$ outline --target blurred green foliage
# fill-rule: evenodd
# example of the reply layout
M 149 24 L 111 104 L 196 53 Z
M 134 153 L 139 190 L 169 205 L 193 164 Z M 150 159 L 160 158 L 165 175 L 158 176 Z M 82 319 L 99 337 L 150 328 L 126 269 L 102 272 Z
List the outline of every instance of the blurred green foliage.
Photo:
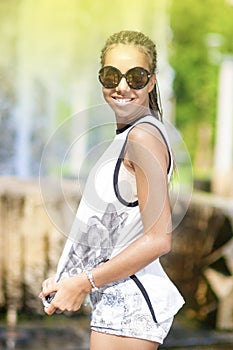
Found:
M 157 0 L 151 1 L 131 0 L 127 1 L 119 0 L 114 8 L 111 2 L 95 2 L 87 0 L 41 0 L 36 2 L 29 0 L 0 0 L 0 46 L 2 54 L 0 58 L 0 159 L 4 164 L 0 173 L 18 172 L 13 162 L 29 149 L 27 162 L 31 164 L 33 158 L 38 164 L 43 147 L 51 131 L 67 119 L 70 115 L 89 106 L 104 102 L 97 77 L 97 72 L 100 65 L 99 54 L 105 40 L 112 33 L 122 29 L 141 30 L 154 39 L 158 49 L 158 55 L 162 62 L 167 59 L 167 45 L 169 45 L 169 61 L 175 73 L 174 84 L 174 94 L 176 102 L 175 124 L 182 134 L 192 158 L 195 173 L 200 164 L 208 157 L 208 167 L 212 164 L 216 127 L 218 76 L 222 55 L 233 53 L 233 0 Z M 24 146 L 24 151 L 15 145 L 19 139 Z M 64 130 L 64 140 L 68 142 L 69 130 Z M 197 156 L 205 147 L 208 151 L 203 157 Z M 200 142 L 200 138 L 206 138 L 206 147 Z M 169 22 L 171 31 L 166 30 Z M 34 174 L 38 174 L 35 166 Z M 21 150 L 15 155 L 17 149 Z
M 216 133 L 216 125 L 218 82 L 218 76 L 222 55 L 232 54 L 233 50 L 233 42 L 232 38 L 233 28 L 233 2 L 225 0 L 172 0 L 170 7 L 170 22 L 172 33 L 172 38 L 170 50 L 170 62 L 175 72 L 174 87 L 174 93 L 176 100 L 176 124 L 182 133 L 194 163 L 194 172 L 195 170 L 195 159 L 199 141 L 198 138 L 200 128 L 207 124 L 211 132 L 211 143 L 210 147 L 212 152 Z

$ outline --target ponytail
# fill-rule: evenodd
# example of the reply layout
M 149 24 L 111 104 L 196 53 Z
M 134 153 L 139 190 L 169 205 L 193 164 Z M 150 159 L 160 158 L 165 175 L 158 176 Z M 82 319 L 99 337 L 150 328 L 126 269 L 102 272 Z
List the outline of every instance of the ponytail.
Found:
M 162 122 L 163 122 L 163 113 L 161 101 L 161 98 L 158 83 L 156 78 L 155 84 L 153 89 L 149 94 L 149 107 L 151 111 L 152 114 L 156 117 Z

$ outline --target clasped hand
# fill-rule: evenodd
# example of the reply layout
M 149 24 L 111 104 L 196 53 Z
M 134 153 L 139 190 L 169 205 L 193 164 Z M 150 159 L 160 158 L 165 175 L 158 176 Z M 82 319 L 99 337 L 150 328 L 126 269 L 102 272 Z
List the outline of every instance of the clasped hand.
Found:
M 79 310 L 86 296 L 91 289 L 91 287 L 84 273 L 76 276 L 69 277 L 58 282 L 57 283 L 54 276 L 45 280 L 42 284 L 42 290 L 38 297 L 43 298 L 53 292 L 56 292 L 55 296 L 48 307 L 44 307 L 45 314 L 51 315 L 56 312 L 56 313 L 60 313 L 66 311 L 73 312 Z

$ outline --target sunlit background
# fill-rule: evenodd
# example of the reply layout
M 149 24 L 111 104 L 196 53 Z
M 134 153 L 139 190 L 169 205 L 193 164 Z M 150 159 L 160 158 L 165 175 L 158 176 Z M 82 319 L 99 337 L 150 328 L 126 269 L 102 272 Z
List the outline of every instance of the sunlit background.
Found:
M 158 59 L 157 77 L 159 82 L 165 119 L 172 123 L 178 129 L 191 158 L 195 190 L 205 191 L 229 200 L 233 198 L 233 39 L 233 0 L 118 0 L 114 1 L 72 0 L 0 0 L 0 178 L 13 176 L 19 179 L 38 179 L 43 151 L 52 134 L 58 138 L 57 148 L 52 155 L 54 162 L 43 169 L 43 176 L 54 170 L 53 166 L 60 149 L 67 149 L 81 129 L 87 130 L 92 123 L 93 114 L 104 102 L 97 76 L 100 65 L 100 52 L 108 36 L 120 30 L 139 30 L 150 36 L 157 43 Z M 84 150 L 87 145 L 83 143 L 68 156 L 62 173 L 71 180 L 76 177 L 78 167 L 82 163 Z M 232 206 L 224 202 L 224 206 L 232 221 Z M 60 249 L 59 245 L 50 265 L 54 268 L 56 258 Z M 4 295 L 0 293 L 0 303 L 4 304 Z M 12 227 L 17 228 L 17 222 L 11 222 Z M 203 229 L 205 220 L 198 227 Z M 6 228 L 5 220 L 0 228 Z M 41 273 L 41 280 L 45 273 L 44 269 Z M 76 114 L 79 118 L 70 118 Z M 61 131 L 56 136 L 56 129 Z M 47 266 L 50 258 L 46 257 Z M 226 243 L 223 239 L 219 245 Z M 13 243 L 13 235 L 9 244 Z
M 144 3 L 139 0 L 126 2 L 118 1 L 113 4 L 109 1 L 103 1 L 97 2 L 85 0 L 53 1 L 10 1 L 0 1 L 1 11 L 1 88 L 1 174 L 13 174 L 21 176 L 37 176 L 39 162 L 43 147 L 52 131 L 56 129 L 65 119 L 82 110 L 104 102 L 101 95 L 101 90 L 97 78 L 97 73 L 100 67 L 100 53 L 105 41 L 110 34 L 123 29 L 143 30 L 156 40 L 160 49 L 163 69 L 168 64 L 166 49 L 167 36 L 170 37 L 165 1 Z
M 0 63 L 0 175 L 12 174 L 25 177 L 38 175 L 39 164 L 43 148 L 52 132 L 66 119 L 80 111 L 102 103 L 101 89 L 97 80 L 100 51 L 109 35 L 122 29 L 139 30 L 147 34 L 157 43 L 158 55 L 158 77 L 166 119 L 172 120 L 181 132 L 192 158 L 195 177 L 208 182 L 213 178 L 213 169 L 223 166 L 216 159 L 216 154 L 225 157 L 224 171 L 229 172 L 232 165 L 232 142 L 224 145 L 218 140 L 217 127 L 220 89 L 220 74 L 223 67 L 226 81 L 222 83 L 229 95 L 228 100 L 224 101 L 231 116 L 220 116 L 220 126 L 227 118 L 226 139 L 232 138 L 232 98 L 229 92 L 232 88 L 232 56 L 233 8 L 231 0 L 181 1 L 166 1 L 162 0 L 152 1 L 130 0 L 126 2 L 119 0 L 113 3 L 109 1 L 71 0 L 20 0 L 0 0 L 0 46 L 1 50 Z M 219 114 L 225 113 L 224 108 Z
M 42 149 L 51 133 L 63 121 L 75 113 L 104 102 L 101 95 L 101 89 L 97 80 L 100 51 L 108 35 L 123 29 L 139 30 L 149 35 L 157 44 L 159 61 L 158 72 L 165 118 L 172 120 L 181 132 L 190 152 L 196 177 L 208 180 L 212 177 L 212 172 L 215 162 L 215 152 L 216 146 L 219 85 L 221 67 L 228 62 L 227 80 L 232 74 L 232 55 L 233 45 L 232 40 L 233 24 L 232 17 L 233 11 L 232 2 L 228 0 L 186 1 L 120 1 L 113 2 L 108 1 L 68 0 L 41 0 L 37 1 L 29 0 L 0 0 L 0 33 L 1 37 L 0 74 L 0 171 L 2 175 L 11 174 L 21 176 L 37 176 Z M 232 132 L 232 123 L 228 123 L 228 132 Z M 228 109 L 232 109 L 230 97 Z

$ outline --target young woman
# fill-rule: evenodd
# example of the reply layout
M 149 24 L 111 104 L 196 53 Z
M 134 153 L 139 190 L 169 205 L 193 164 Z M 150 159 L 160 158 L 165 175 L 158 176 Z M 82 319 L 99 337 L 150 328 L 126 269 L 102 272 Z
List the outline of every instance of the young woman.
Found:
M 49 278 L 43 282 L 41 297 L 47 296 L 52 292 L 56 293 L 52 301 L 44 309 L 49 316 L 56 311 L 77 311 L 89 292 L 92 306 L 90 350 L 156 350 L 167 335 L 175 315 L 184 303 L 183 298 L 165 273 L 158 258 L 171 250 L 172 231 L 168 186 L 173 168 L 172 154 L 161 117 L 156 90 L 156 51 L 154 43 L 142 33 L 131 31 L 122 31 L 111 36 L 107 41 L 102 51 L 99 78 L 102 85 L 104 98 L 114 111 L 116 119 L 116 136 L 90 173 L 69 239 L 68 239 L 59 263 L 56 278 Z

